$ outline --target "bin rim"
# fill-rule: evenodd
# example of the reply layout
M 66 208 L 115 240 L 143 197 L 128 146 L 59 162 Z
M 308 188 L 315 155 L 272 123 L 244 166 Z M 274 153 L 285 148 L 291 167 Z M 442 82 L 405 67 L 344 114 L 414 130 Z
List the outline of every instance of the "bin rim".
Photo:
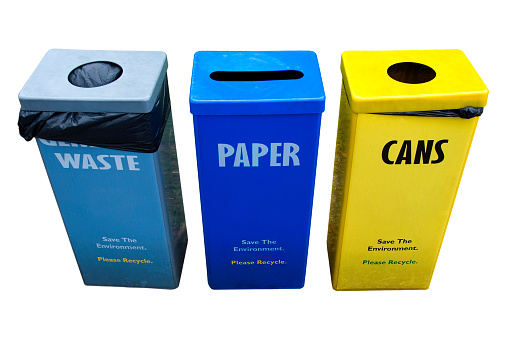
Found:
M 201 51 L 194 53 L 193 70 L 189 99 L 190 110 L 193 115 L 260 115 L 283 114 L 304 114 L 323 113 L 325 109 L 325 95 L 317 55 L 312 51 L 297 51 Z M 299 71 L 303 76 L 299 78 L 253 81 L 220 81 L 212 79 L 211 74 L 218 71 L 229 72 L 253 73 L 260 72 L 266 73 L 286 71 Z
M 168 65 L 166 53 L 158 51 L 126 51 L 55 49 L 49 49 L 18 95 L 22 110 L 31 111 L 77 112 L 98 113 L 108 112 L 115 113 L 148 113 L 152 111 L 165 78 Z M 78 66 L 98 61 L 115 63 L 121 67 L 123 71 L 121 76 L 116 80 L 104 86 L 89 88 L 78 87 L 70 83 L 68 79 L 69 74 Z
M 344 51 L 341 60 L 341 70 L 343 77 L 343 84 L 350 104 L 354 113 L 388 113 L 462 109 L 466 107 L 485 107 L 487 103 L 488 89 L 464 53 L 457 49 L 441 49 L 437 50 L 404 50 L 382 51 Z M 412 84 L 398 81 L 390 77 L 387 70 L 390 66 L 404 62 L 420 64 L 431 67 L 436 73 L 435 78 L 424 83 Z

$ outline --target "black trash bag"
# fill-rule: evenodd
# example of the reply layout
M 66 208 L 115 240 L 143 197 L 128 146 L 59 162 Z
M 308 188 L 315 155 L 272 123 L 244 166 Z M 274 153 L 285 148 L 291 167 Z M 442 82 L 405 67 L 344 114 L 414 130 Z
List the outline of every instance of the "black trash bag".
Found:
M 442 110 L 423 111 L 409 112 L 385 113 L 380 113 L 378 114 L 394 115 L 417 116 L 440 117 L 458 117 L 466 119 L 470 119 L 477 116 L 481 116 L 483 112 L 483 107 L 474 107 L 469 106 L 460 109 Z
M 423 111 L 401 112 L 387 112 L 375 113 L 373 114 L 392 115 L 416 116 L 437 117 L 458 117 L 466 119 L 470 119 L 477 116 L 481 116 L 483 112 L 484 107 L 476 107 L 469 106 L 459 109 L 439 110 Z M 347 94 L 347 100 L 350 105 L 350 100 Z
M 166 77 L 155 105 L 150 113 L 120 113 L 104 112 L 100 113 L 84 112 L 64 112 L 30 111 L 20 110 L 18 123 L 20 135 L 28 141 L 35 137 L 50 140 L 61 141 L 127 151 L 150 153 L 157 151 L 163 134 L 166 121 L 171 111 L 168 84 Z M 120 74 L 113 72 L 101 79 L 94 76 L 95 68 L 88 68 L 77 73 L 74 81 L 84 84 L 101 83 Z

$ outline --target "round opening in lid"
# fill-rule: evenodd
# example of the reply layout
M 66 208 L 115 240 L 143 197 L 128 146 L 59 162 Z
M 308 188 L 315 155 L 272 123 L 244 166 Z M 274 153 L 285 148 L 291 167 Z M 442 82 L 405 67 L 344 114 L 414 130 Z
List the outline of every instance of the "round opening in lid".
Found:
M 68 81 L 75 86 L 85 88 L 91 88 L 103 86 L 111 83 L 117 80 L 122 75 L 123 71 L 121 67 L 116 63 L 104 61 L 98 61 L 81 65 L 72 70 L 68 76 Z
M 387 74 L 393 79 L 400 82 L 410 84 L 419 84 L 428 82 L 432 80 L 436 77 L 436 72 L 430 67 L 426 65 L 418 63 L 410 62 L 402 62 L 391 65 L 387 70 Z

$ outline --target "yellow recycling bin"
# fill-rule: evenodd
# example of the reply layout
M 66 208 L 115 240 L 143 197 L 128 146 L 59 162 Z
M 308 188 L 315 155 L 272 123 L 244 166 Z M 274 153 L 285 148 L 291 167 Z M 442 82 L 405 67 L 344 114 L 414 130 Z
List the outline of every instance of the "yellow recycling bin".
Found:
M 327 241 L 333 288 L 338 290 L 389 289 L 428 289 L 478 120 L 487 101 L 488 89 L 461 50 L 428 50 L 423 51 L 349 51 L 343 53 L 341 68 L 343 77 L 328 236 Z

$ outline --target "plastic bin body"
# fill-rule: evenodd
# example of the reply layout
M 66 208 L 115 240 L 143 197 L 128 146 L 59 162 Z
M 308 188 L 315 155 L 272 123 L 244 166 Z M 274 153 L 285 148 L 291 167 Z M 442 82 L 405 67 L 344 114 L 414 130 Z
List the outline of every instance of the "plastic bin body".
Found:
M 59 141 L 36 139 L 84 282 L 89 285 L 163 288 L 172 289 L 178 287 L 187 241 L 187 237 L 172 122 L 170 112 L 159 149 L 152 153 L 126 151 Z M 151 109 L 165 81 L 166 66 L 166 55 L 158 52 L 122 52 L 51 50 L 20 94 L 22 106 L 44 110 L 49 109 L 41 98 L 48 94 L 33 88 L 34 83 L 44 82 L 62 84 L 62 99 L 47 99 L 52 109 L 58 111 L 71 108 L 103 111 L 102 101 L 107 101 L 104 111 L 116 109 L 110 101 L 119 100 L 118 110 L 126 110 Z M 67 75 L 69 71 L 83 63 L 104 60 L 112 61 L 122 66 L 124 71 L 118 82 L 95 88 L 75 88 L 60 78 Z M 137 56 L 149 64 L 144 66 L 154 68 L 149 78 L 142 78 L 149 92 L 157 92 L 152 103 L 134 103 L 131 109 L 122 91 L 136 76 Z M 69 63 L 68 67 L 57 67 L 55 72 L 47 72 L 62 63 Z M 65 88 L 69 88 L 74 94 L 70 94 L 67 101 Z M 85 92 L 83 100 L 79 100 L 80 90 Z M 96 91 L 96 98 L 89 98 L 91 91 Z M 119 87 L 116 91 L 108 87 L 113 84 Z M 39 73 L 48 78 L 38 78 Z
M 455 50 L 436 51 L 350 52 L 344 52 L 342 61 L 343 80 L 328 238 L 328 246 L 333 288 L 339 290 L 384 289 L 428 289 L 478 120 L 478 116 L 470 118 L 443 116 L 431 111 L 460 109 L 466 107 L 485 107 L 488 90 L 462 52 Z M 394 80 L 386 73 L 389 66 L 403 62 L 420 63 L 436 70 L 436 77 L 423 83 L 407 83 Z M 369 75 L 363 72 L 370 68 Z
M 191 90 L 191 111 L 194 115 L 195 136 L 209 286 L 214 289 L 268 288 L 301 288 L 304 284 L 321 116 L 325 99 L 316 57 L 313 52 L 198 52 L 195 57 Z M 243 81 L 215 81 L 208 76 L 215 71 L 275 71 L 288 69 L 302 71 L 305 76 L 300 79 Z M 280 87 L 292 88 L 303 84 L 308 90 L 286 93 Z M 274 92 L 278 99 L 287 99 L 286 103 L 279 106 L 271 104 Z M 301 98 L 312 98 L 312 102 L 302 102 Z

